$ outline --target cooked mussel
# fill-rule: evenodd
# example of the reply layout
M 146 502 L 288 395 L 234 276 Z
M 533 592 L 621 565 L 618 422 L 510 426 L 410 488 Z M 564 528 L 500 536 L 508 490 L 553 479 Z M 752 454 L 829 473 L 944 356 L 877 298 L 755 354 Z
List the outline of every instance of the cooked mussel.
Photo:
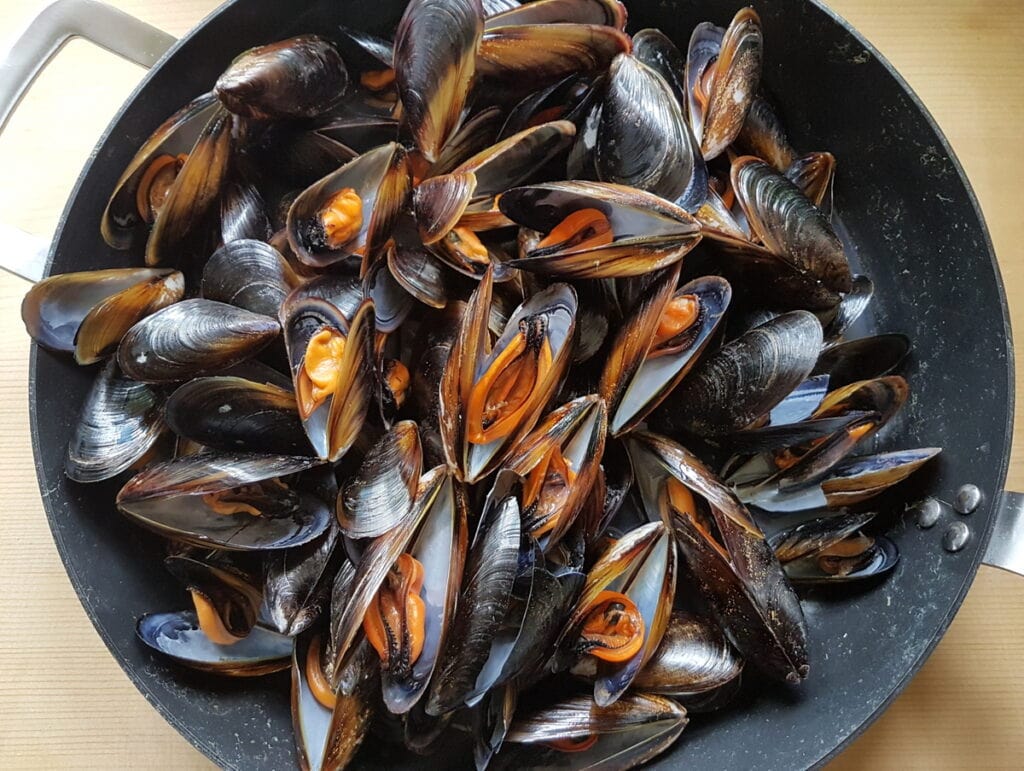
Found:
M 771 676 L 797 684 L 809 673 L 805 625 L 802 608 L 764 536 L 736 495 L 690 452 L 666 438 L 645 432 L 634 432 L 625 439 L 645 509 L 659 513 L 672 528 L 690 579 L 697 585 L 712 613 L 742 656 Z
M 184 276 L 181 272 L 165 269 L 125 268 L 61 274 L 44 279 L 32 287 L 23 300 L 21 310 L 22 318 L 28 332 L 36 342 L 52 350 L 73 352 L 78 363 L 91 364 L 114 352 L 126 332 L 141 319 L 182 299 L 185 288 Z
M 117 352 L 118 365 L 127 376 L 143 382 L 164 383 L 176 382 L 219 371 L 252 357 L 276 339 L 282 330 L 276 319 L 212 300 L 193 298 L 170 305 L 138 322 L 121 339 Z
M 619 54 L 613 61 L 610 68 L 599 121 L 595 157 L 595 167 L 601 180 L 641 189 L 672 201 L 680 199 L 692 182 L 695 169 L 694 146 L 680 105 L 670 87 L 658 73 L 631 54 Z
M 221 558 L 215 557 L 206 559 L 186 554 L 175 554 L 164 559 L 164 566 L 180 582 L 191 595 L 200 628 L 209 640 L 218 645 L 233 645 L 248 636 L 255 625 L 262 600 L 262 591 L 255 576 Z
M 407 515 L 420 482 L 422 467 L 422 451 L 417 424 L 412 421 L 403 421 L 396 424 L 375 443 L 366 454 L 359 469 L 344 486 L 338 499 L 337 516 L 343 532 L 348 538 L 359 539 L 379 536 L 398 525 Z
M 266 621 L 277 631 L 288 636 L 296 636 L 311 626 L 324 612 L 329 599 L 329 593 L 334 579 L 348 564 L 340 544 L 340 529 L 332 523 L 323 534 L 302 546 L 270 553 L 265 561 L 263 592 Z
M 872 513 L 835 516 L 812 520 L 777 534 L 770 541 L 787 575 L 796 584 L 823 584 L 837 582 L 850 582 L 879 576 L 893 569 L 899 560 L 899 551 L 893 542 L 885 536 L 866 535 L 860 530 L 875 517 Z
M 118 369 L 115 361 L 111 358 L 99 373 L 84 403 L 73 434 L 69 442 L 64 471 L 69 478 L 77 482 L 97 482 L 114 477 L 143 459 L 166 429 L 161 414 L 162 397 L 152 386 L 126 378 Z
M 606 707 L 619 699 L 660 644 L 668 624 L 676 587 L 676 547 L 665 523 L 659 520 L 637 527 L 612 542 L 587 573 L 586 583 L 558 641 L 559 648 L 570 651 L 595 668 L 594 701 L 598 707 Z
M 673 612 L 659 647 L 634 680 L 633 687 L 642 692 L 684 697 L 691 697 L 720 689 L 740 677 L 744 664 L 717 625 L 708 619 L 679 610 Z
M 689 112 L 694 135 L 698 140 L 705 159 L 710 160 L 723 153 L 741 131 L 757 91 L 761 76 L 763 47 L 760 20 L 755 10 L 749 7 L 738 11 L 726 31 L 706 22 L 696 27 L 690 41 L 685 74 L 690 97 Z
M 546 235 L 521 257 L 511 262 L 512 266 L 543 274 L 574 278 L 607 278 L 640 275 L 676 262 L 700 241 L 700 226 L 687 212 L 671 203 L 646 192 L 613 184 L 576 181 L 550 183 L 514 188 L 500 196 L 498 208 L 515 223 Z
M 743 429 L 769 411 L 809 375 L 817 359 L 822 340 L 821 326 L 816 317 L 806 311 L 792 311 L 754 328 L 716 351 L 703 357 L 675 391 L 671 402 L 664 405 L 656 415 L 665 425 L 682 428 L 708 436 L 719 436 Z
M 319 461 L 309 458 L 251 454 L 223 454 L 204 452 L 152 465 L 129 480 L 117 495 L 117 507 L 135 522 L 166 537 L 201 547 L 245 551 L 285 548 L 302 544 L 315 538 L 326 529 L 332 515 L 326 504 L 315 496 L 298 490 L 281 479 L 316 466 Z
M 537 540 L 545 551 L 558 542 L 574 523 L 596 478 L 603 453 L 607 426 L 607 407 L 598 395 L 591 395 L 578 398 L 554 410 L 527 436 L 518 444 L 512 455 L 502 466 L 524 478 L 521 506 L 524 529 Z
M 139 149 L 118 180 L 101 219 L 101 233 L 107 244 L 116 249 L 128 249 L 141 225 L 152 224 L 163 204 L 172 184 L 218 104 L 214 93 L 207 93 L 196 98 L 180 109 L 159 126 Z
M 324 267 L 356 254 L 366 266 L 379 255 L 410 192 L 410 179 L 405 150 L 396 143 L 389 143 L 364 153 L 312 185 L 297 197 L 288 211 L 287 228 L 289 244 L 300 261 L 313 267 Z
M 149 614 L 140 618 L 137 625 L 137 635 L 145 644 L 185 666 L 205 672 L 242 677 L 260 676 L 287 669 L 291 660 L 293 639 L 257 626 L 243 639 L 231 645 L 220 645 L 210 640 L 201 629 L 195 613 L 191 611 L 178 612 Z
M 218 79 L 214 90 L 221 103 L 234 113 L 246 118 L 258 120 L 275 120 L 297 118 L 312 118 L 327 112 L 343 98 L 348 81 L 348 74 L 340 55 L 332 43 L 314 35 L 305 35 L 250 49 L 237 57 Z
M 614 703 L 606 706 L 595 706 L 589 696 L 574 696 L 550 706 L 517 713 L 506 737 L 503 751 L 495 755 L 495 767 L 508 769 L 573 767 L 630 769 L 651 760 L 674 743 L 687 724 L 686 710 L 673 701 L 664 697 L 637 692 L 625 695 Z
M 448 460 L 466 482 L 477 482 L 497 466 L 520 439 L 531 429 L 554 394 L 566 371 L 570 358 L 577 306 L 575 292 L 566 284 L 554 284 L 532 296 L 515 310 L 492 348 L 489 344 L 487 324 L 491 304 L 492 282 L 489 270 L 473 295 L 462 321 L 460 332 L 453 346 L 442 378 L 440 394 L 440 414 L 441 434 Z
M 407 6 L 396 31 L 394 57 L 396 81 L 406 117 L 418 149 L 427 161 L 435 161 L 446 142 L 459 126 L 471 82 L 477 67 L 477 52 L 483 30 L 483 13 L 479 0 L 413 0 Z
M 606 25 L 622 30 L 626 27 L 626 8 L 617 0 L 535 0 L 488 16 L 485 22 L 485 31 L 505 26 L 533 24 L 583 24 Z
M 165 418 L 168 425 L 178 436 L 190 439 L 210 448 L 228 451 L 249 451 L 291 455 L 311 455 L 312 451 L 298 415 L 295 396 L 291 391 L 271 383 L 261 383 L 233 376 L 195 378 L 177 388 L 165 405 Z
M 204 298 L 229 304 L 277 319 L 282 302 L 300 281 L 286 261 L 275 248 L 262 241 L 243 239 L 226 243 L 212 254 L 204 267 L 202 282 L 202 294 Z
M 301 287 L 282 307 L 281 314 L 299 414 L 309 440 L 317 454 L 324 459 L 337 460 L 350 448 L 360 432 L 372 399 L 372 336 L 374 324 L 373 306 L 370 301 L 361 302 L 350 321 L 332 304 L 316 297 L 305 297 Z
M 678 268 L 673 266 L 664 270 L 638 302 L 633 313 L 620 328 L 607 358 L 600 385 L 602 396 L 609 401 L 611 414 L 609 429 L 612 435 L 618 436 L 635 426 L 660 404 L 693 367 L 711 340 L 730 303 L 732 287 L 723 279 L 711 275 L 698 278 L 677 289 Z

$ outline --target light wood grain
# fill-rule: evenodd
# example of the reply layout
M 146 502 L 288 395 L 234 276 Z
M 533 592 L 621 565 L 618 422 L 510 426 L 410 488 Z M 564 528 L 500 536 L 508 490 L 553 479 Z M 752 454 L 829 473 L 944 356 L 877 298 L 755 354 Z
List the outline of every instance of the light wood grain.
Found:
M 26 394 L 28 346 L 17 312 L 24 284 L 3 274 L 0 278 L 0 495 L 0 766 L 7 768 L 210 768 L 210 764 L 163 721 L 126 679 L 95 634 L 68 582 L 47 529 L 32 468 Z M 1024 5 L 1013 0 L 834 0 L 833 7 L 862 31 L 900 70 L 928 106 L 952 142 L 980 198 L 997 249 L 1016 328 L 1024 330 L 1024 219 L 1020 215 L 1019 181 L 1024 174 L 1019 138 L 1024 121 Z M 896 769 L 1020 768 L 1024 749 L 1024 666 L 1019 648 L 1024 640 L 1024 585 L 1011 576 L 983 568 L 955 623 L 931 659 L 893 707 L 831 767 L 837 771 L 863 768 Z M 76 41 L 47 70 L 0 140 L 0 220 L 39 234 L 50 234 L 73 182 L 100 131 L 141 75 L 138 69 Z M 181 34 L 216 6 L 216 0 L 115 0 L 111 3 L 175 34 Z M 20 29 L 40 2 L 0 0 L 0 35 Z M 1019 420 L 1008 485 L 1024 489 L 1024 422 Z

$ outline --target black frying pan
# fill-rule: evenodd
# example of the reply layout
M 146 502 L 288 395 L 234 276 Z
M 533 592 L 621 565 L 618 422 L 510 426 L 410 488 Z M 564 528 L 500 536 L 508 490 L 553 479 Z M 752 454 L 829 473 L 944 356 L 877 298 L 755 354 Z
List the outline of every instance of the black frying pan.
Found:
M 988 561 L 1024 561 L 1012 535 L 1021 508 L 1016 496 L 1001 494 L 1009 457 L 1013 409 L 1013 360 L 1006 302 L 990 241 L 974 196 L 944 137 L 910 89 L 864 39 L 827 9 L 806 0 L 754 1 L 764 23 L 767 58 L 763 82 L 778 101 L 795 147 L 831 150 L 840 160 L 835 206 L 852 249 L 853 267 L 869 274 L 879 288 L 862 332 L 903 331 L 916 343 L 907 371 L 914 393 L 899 421 L 878 439 L 879 447 L 943 446 L 946 452 L 900 496 L 935 495 L 950 502 L 965 482 L 979 487 L 982 505 L 967 519 L 946 508 L 938 526 L 922 531 L 892 501 L 892 531 L 904 558 L 884 584 L 858 594 L 807 597 L 812 669 L 806 684 L 790 689 L 750 681 L 740 701 L 721 715 L 693 720 L 682 739 L 658 764 L 696 768 L 796 768 L 820 764 L 837 753 L 884 709 L 921 666 L 956 613 L 990 544 Z M 76 486 L 62 474 L 66 441 L 93 374 L 61 356 L 33 349 L 30 386 L 33 441 L 40 486 L 54 536 L 72 582 L 99 633 L 137 687 L 184 736 L 220 765 L 241 768 L 284 768 L 294 765 L 286 676 L 239 682 L 188 675 L 153 654 L 134 638 L 135 619 L 145 612 L 180 608 L 186 598 L 161 567 L 156 544 L 113 511 L 114 485 Z M 305 31 L 330 36 L 337 21 L 380 33 L 394 27 L 404 0 L 233 0 L 211 16 L 159 61 L 107 130 L 69 200 L 52 247 L 46 274 L 130 264 L 131 255 L 110 250 L 99 236 L 100 213 L 118 175 L 150 131 L 179 106 L 209 86 L 234 55 L 245 48 Z M 695 24 L 707 18 L 724 24 L 738 8 L 737 0 L 690 2 L 630 0 L 630 30 L 655 25 L 683 46 Z M 942 531 L 957 518 L 971 527 L 971 540 L 955 555 L 941 548 Z M 124 30 L 111 35 L 109 23 L 104 45 L 121 52 L 139 29 L 119 17 Z M 129 54 L 143 62 L 161 42 L 159 33 Z M 0 120 L 5 99 L 16 101 L 21 83 L 0 86 Z M 365 766 L 375 763 L 372 746 L 359 756 Z M 28 81 L 41 64 L 21 65 Z M 91 3 L 64 1 L 63 13 Z M 41 55 L 54 49 L 34 40 Z

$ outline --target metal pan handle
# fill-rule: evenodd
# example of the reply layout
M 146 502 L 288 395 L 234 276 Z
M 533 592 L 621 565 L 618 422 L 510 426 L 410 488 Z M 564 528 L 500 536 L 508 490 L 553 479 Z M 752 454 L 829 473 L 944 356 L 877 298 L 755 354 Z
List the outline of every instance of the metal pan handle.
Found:
M 44 8 L 6 53 L 0 65 L 0 133 L 24 95 L 40 73 L 68 41 L 79 37 L 148 69 L 174 44 L 175 38 L 159 29 L 117 9 L 93 0 L 57 0 Z M 6 247 L 0 251 L 0 267 L 33 282 L 42 277 L 50 242 L 8 225 L 0 224 L 0 236 Z
M 995 522 L 990 540 L 983 559 L 985 564 L 1012 572 L 1024 577 L 1024 494 L 1010 491 L 1003 491 L 996 500 L 995 515 Z

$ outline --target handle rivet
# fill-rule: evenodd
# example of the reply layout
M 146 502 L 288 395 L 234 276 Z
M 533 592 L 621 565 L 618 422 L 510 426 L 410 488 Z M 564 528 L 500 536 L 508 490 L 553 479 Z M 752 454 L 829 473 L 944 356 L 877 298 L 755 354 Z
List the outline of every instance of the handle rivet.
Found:
M 917 505 L 916 523 L 919 528 L 926 529 L 933 527 L 937 522 L 941 515 L 942 510 L 941 506 L 937 500 L 933 498 L 926 498 Z
M 942 545 L 945 550 L 951 553 L 958 552 L 964 548 L 970 540 L 971 536 L 970 530 L 964 522 L 960 521 L 953 521 L 947 528 L 943 534 L 942 539 Z
M 955 510 L 962 515 L 967 515 L 973 513 L 978 507 L 982 498 L 982 494 L 979 488 L 973 484 L 964 484 L 957 492 L 955 496 L 953 505 Z

